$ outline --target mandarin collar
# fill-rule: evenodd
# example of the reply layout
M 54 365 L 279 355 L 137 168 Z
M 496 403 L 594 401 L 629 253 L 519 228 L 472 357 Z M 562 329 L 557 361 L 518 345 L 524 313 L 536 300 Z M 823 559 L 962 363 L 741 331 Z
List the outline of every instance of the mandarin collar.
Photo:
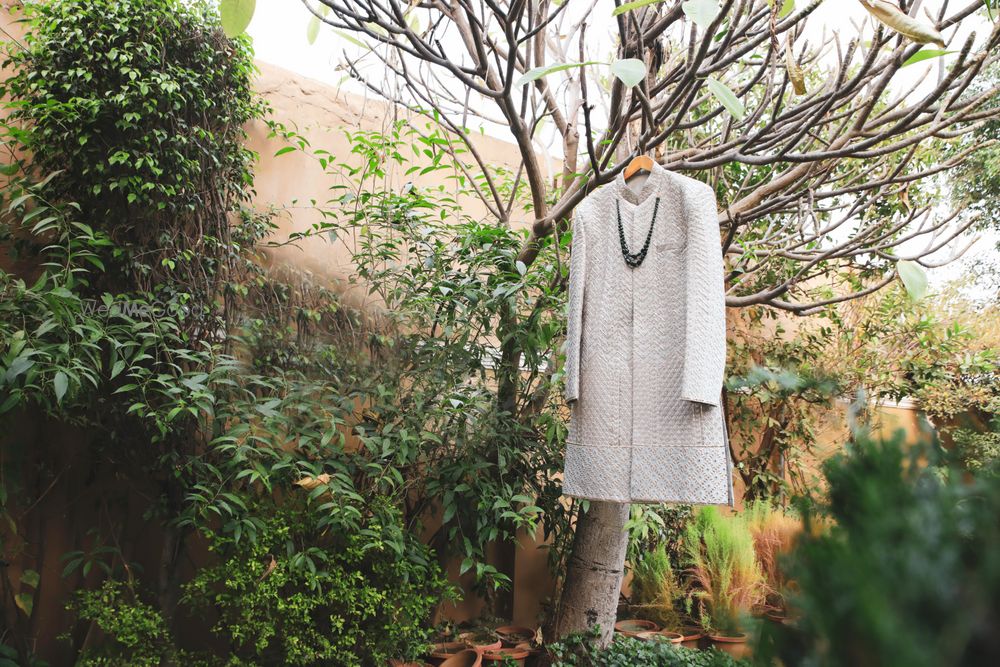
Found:
M 653 169 L 637 194 L 630 186 L 628 186 L 624 177 L 624 169 L 615 176 L 616 193 L 621 199 L 633 205 L 638 205 L 647 201 L 652 193 L 663 185 L 667 170 L 654 160 L 653 165 Z

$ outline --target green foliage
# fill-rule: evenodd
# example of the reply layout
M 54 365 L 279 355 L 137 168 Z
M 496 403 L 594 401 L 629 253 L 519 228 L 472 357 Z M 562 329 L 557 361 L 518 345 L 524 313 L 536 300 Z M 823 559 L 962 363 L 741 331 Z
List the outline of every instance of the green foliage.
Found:
M 789 563 L 790 574 L 802 590 L 791 602 L 801 615 L 795 627 L 785 627 L 776 637 L 777 652 L 786 664 L 849 665 L 868 664 L 922 666 L 996 664 L 1000 659 L 995 630 L 1000 619 L 1000 548 L 1000 477 L 982 474 L 967 482 L 959 470 L 935 465 L 942 462 L 940 449 L 923 445 L 904 447 L 904 434 L 900 431 L 893 439 L 878 441 L 862 432 L 843 454 L 837 455 L 823 467 L 829 486 L 829 499 L 818 506 L 802 502 L 806 530 Z
M 701 623 L 708 630 L 727 632 L 740 632 L 742 620 L 764 597 L 763 576 L 756 554 L 753 537 L 745 518 L 740 515 L 723 516 L 715 506 L 704 506 L 685 530 L 684 543 L 694 584 L 693 598 L 704 605 L 701 615 Z
M 555 540 L 554 563 L 564 554 L 564 538 L 577 505 L 568 508 L 559 501 L 560 486 L 553 476 L 561 467 L 565 422 L 558 412 L 558 373 L 545 366 L 561 340 L 564 297 L 557 282 L 564 276 L 569 236 L 544 241 L 534 270 L 527 274 L 516 260 L 525 233 L 470 216 L 459 202 L 473 186 L 443 146 L 450 141 L 439 132 L 398 121 L 387 132 L 351 132 L 352 156 L 341 159 L 310 147 L 304 138 L 276 127 L 338 179 L 328 203 L 318 209 L 325 219 L 307 234 L 325 236 L 347 246 L 358 273 L 351 278 L 387 306 L 384 323 L 370 336 L 375 358 L 363 367 L 339 366 L 369 404 L 357 431 L 368 456 L 382 462 L 401 490 L 406 488 L 409 518 L 435 514 L 443 523 L 431 540 L 436 550 L 460 560 L 460 573 L 473 573 L 477 590 L 490 599 L 497 589 L 509 585 L 509 576 L 486 561 L 486 548 L 491 542 L 514 539 L 519 530 L 533 531 L 540 521 Z M 416 187 L 410 182 L 397 187 L 388 180 L 391 172 L 406 174 L 438 174 L 449 186 Z M 516 180 L 500 169 L 493 177 L 500 183 Z M 521 373 L 509 373 L 512 362 Z M 461 154 L 462 146 L 448 145 Z
M 64 0 L 30 7 L 29 51 L 10 54 L 15 71 L 4 90 L 15 100 L 5 134 L 32 162 L 11 161 L 6 225 L 18 253 L 40 269 L 30 278 L 0 272 L 0 412 L 44 411 L 59 419 L 84 425 L 98 436 L 89 454 L 101 464 L 131 474 L 135 465 L 155 482 L 148 515 L 183 554 L 183 540 L 194 532 L 207 536 L 222 562 L 257 574 L 271 552 L 282 565 L 261 582 L 213 565 L 188 584 L 183 604 L 216 607 L 223 614 L 217 629 L 250 658 L 264 653 L 276 664 L 359 664 L 410 654 L 422 645 L 428 610 L 447 596 L 430 552 L 415 541 L 420 514 L 407 515 L 408 489 L 400 473 L 415 470 L 420 460 L 405 453 L 416 441 L 408 431 L 355 426 L 356 401 L 379 410 L 395 400 L 355 339 L 345 335 L 358 318 L 328 293 L 265 275 L 256 263 L 256 248 L 273 229 L 269 218 L 241 207 L 251 192 L 250 153 L 243 146 L 243 125 L 265 109 L 250 91 L 252 62 L 247 40 L 227 41 L 209 5 L 169 0 L 119 3 Z M 86 645 L 81 658 L 102 664 L 146 664 L 176 654 L 168 629 L 176 612 L 170 602 L 181 579 L 178 559 L 166 554 L 154 594 L 146 602 L 115 581 L 121 571 L 107 564 L 99 530 L 91 541 L 68 554 L 67 572 L 99 572 L 108 578 L 100 590 L 78 595 L 77 615 L 105 630 L 110 640 Z M 378 437 L 377 445 L 348 450 L 346 434 Z M 307 491 L 297 485 L 304 477 L 326 480 Z M 282 514 L 285 501 L 298 509 L 296 518 Z
M 735 659 L 727 654 L 716 650 L 701 651 L 684 648 L 669 643 L 640 641 L 636 639 L 617 636 L 607 649 L 596 648 L 597 632 L 592 630 L 589 634 L 573 635 L 549 647 L 550 654 L 554 657 L 553 667 L 734 667 L 751 664 L 747 661 Z
M 959 457 L 965 468 L 974 472 L 996 470 L 1000 469 L 1000 431 L 979 432 L 969 429 L 958 429 L 951 434 Z
M 185 587 L 185 597 L 195 608 L 207 606 L 219 614 L 212 631 L 225 638 L 235 654 L 250 663 L 300 665 L 333 664 L 348 666 L 385 664 L 389 658 L 415 658 L 425 646 L 430 633 L 429 616 L 446 586 L 427 549 L 409 537 L 403 559 L 373 531 L 339 534 L 319 528 L 313 512 L 293 504 L 275 508 L 253 508 L 254 513 L 266 516 L 253 541 L 218 535 L 212 537 L 209 548 L 219 556 L 219 565 L 200 570 Z
M 9 110 L 13 121 L 26 123 L 25 145 L 32 153 L 32 164 L 41 173 L 61 172 L 45 187 L 50 199 L 77 202 L 90 220 L 113 226 L 151 226 L 150 214 L 162 210 L 165 215 L 196 211 L 206 200 L 202 187 L 213 182 L 231 190 L 213 194 L 225 200 L 232 194 L 243 198 L 244 177 L 253 154 L 241 145 L 246 136 L 241 125 L 260 115 L 260 104 L 251 92 L 252 58 L 248 41 L 224 38 L 210 3 L 173 0 L 61 0 L 26 4 L 27 17 L 33 28 L 25 37 L 26 51 L 10 45 L 10 59 L 4 66 L 14 69 L 3 90 L 14 100 Z M 220 182 L 212 177 L 219 173 L 229 176 Z
M 629 532 L 629 541 L 627 559 L 632 562 L 641 559 L 643 555 L 656 549 L 662 544 L 665 548 L 671 566 L 676 567 L 681 563 L 682 557 L 681 537 L 687 524 L 693 516 L 693 509 L 691 505 L 681 504 L 635 504 L 630 509 L 630 517 L 624 528 Z
M 174 659 L 178 657 L 173 650 L 169 631 L 161 614 L 153 607 L 140 600 L 131 586 L 108 579 L 96 590 L 77 591 L 73 602 L 69 607 L 80 620 L 90 622 L 110 639 L 101 646 L 83 651 L 76 664 L 91 666 L 117 666 L 156 667 L 165 658 Z
M 99 302 L 107 293 L 181 309 L 181 329 L 188 337 L 218 342 L 218 331 L 227 329 L 224 298 L 232 272 L 243 265 L 245 249 L 232 229 L 231 218 L 251 194 L 253 153 L 244 146 L 246 124 L 262 116 L 267 108 L 252 92 L 254 67 L 247 39 L 230 40 L 222 33 L 214 7 L 205 1 L 155 0 L 101 1 L 60 0 L 24 5 L 29 29 L 24 44 L 7 43 L 6 71 L 13 73 L 0 86 L 0 91 L 7 99 L 4 137 L 12 158 L 8 170 L 22 170 L 36 185 L 36 197 L 55 207 L 74 206 L 73 221 L 105 243 L 89 245 L 90 263 L 101 273 L 73 277 L 63 286 Z M 10 196 L 18 209 L 32 203 Z
M 823 359 L 836 339 L 836 329 L 830 326 L 802 327 L 791 337 L 772 309 L 752 308 L 740 311 L 741 324 L 729 342 L 728 376 L 726 382 L 728 405 L 727 417 L 732 447 L 738 460 L 737 471 L 747 488 L 746 499 L 779 498 L 790 491 L 812 487 L 813 481 L 806 470 L 817 444 L 816 419 L 825 412 L 835 396 L 843 390 L 840 369 L 824 367 Z

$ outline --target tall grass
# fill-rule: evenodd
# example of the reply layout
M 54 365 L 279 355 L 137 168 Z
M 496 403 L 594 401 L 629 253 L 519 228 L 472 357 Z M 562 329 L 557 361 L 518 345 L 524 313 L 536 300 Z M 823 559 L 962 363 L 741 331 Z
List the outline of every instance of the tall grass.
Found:
M 655 622 L 664 629 L 675 629 L 680 627 L 680 616 L 676 607 L 677 600 L 682 597 L 666 549 L 666 544 L 661 542 L 656 548 L 646 554 L 633 565 L 631 588 L 631 611 L 639 617 Z
M 758 500 L 749 505 L 743 512 L 743 517 L 753 539 L 756 554 L 769 595 L 780 597 L 787 584 L 787 577 L 781 566 L 781 556 L 790 552 L 798 536 L 802 531 L 802 524 L 800 518 L 788 514 L 768 501 Z
M 698 616 L 705 629 L 720 632 L 738 632 L 741 624 L 741 616 L 748 614 L 755 605 L 763 601 L 766 590 L 764 577 L 758 560 L 753 537 L 745 517 L 738 515 L 723 516 L 716 507 L 706 506 L 700 510 L 695 520 L 690 523 L 685 531 L 684 544 L 689 563 L 689 571 L 694 587 L 692 595 L 700 605 Z

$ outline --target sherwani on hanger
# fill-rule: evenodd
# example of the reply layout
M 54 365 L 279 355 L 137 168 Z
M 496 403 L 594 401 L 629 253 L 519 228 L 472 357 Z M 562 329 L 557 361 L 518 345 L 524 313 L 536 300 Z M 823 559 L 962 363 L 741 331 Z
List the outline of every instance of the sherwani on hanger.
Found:
M 619 174 L 616 180 L 598 188 L 578 205 L 574 216 L 569 284 L 568 333 L 566 344 L 565 396 L 571 408 L 564 477 L 565 495 L 616 502 L 672 502 L 733 504 L 732 474 L 720 401 L 726 353 L 726 329 L 723 267 L 715 194 L 709 186 L 656 165 L 638 193 Z M 631 269 L 623 258 L 619 238 L 615 203 L 618 199 L 625 239 L 630 252 L 643 247 L 657 198 L 660 204 L 647 255 L 640 266 Z

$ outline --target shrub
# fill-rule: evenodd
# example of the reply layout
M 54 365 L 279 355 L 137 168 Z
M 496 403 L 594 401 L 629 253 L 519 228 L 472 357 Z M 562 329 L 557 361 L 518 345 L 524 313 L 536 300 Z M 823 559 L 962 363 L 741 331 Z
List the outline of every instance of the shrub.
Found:
M 90 622 L 107 637 L 107 641 L 96 647 L 85 648 L 75 664 L 82 665 L 133 665 L 137 667 L 154 667 L 160 664 L 163 658 L 176 658 L 170 633 L 162 616 L 155 608 L 143 602 L 129 584 L 109 579 L 96 590 L 78 591 L 69 607 L 81 620 Z
M 996 465 L 1000 460 L 1000 431 L 980 432 L 969 429 L 957 429 L 952 435 L 957 455 L 964 467 L 971 471 L 976 472 L 983 470 L 996 469 Z
M 942 453 L 936 445 L 916 445 L 905 451 L 902 431 L 893 438 L 882 442 L 863 435 L 823 467 L 829 486 L 829 499 L 817 508 L 801 503 L 806 530 L 791 558 L 789 573 L 802 589 L 790 602 L 803 614 L 797 628 L 784 628 L 766 641 L 787 664 L 818 664 L 831 666 L 904 665 L 911 667 L 1000 664 L 1000 560 L 1000 477 L 984 472 L 965 482 L 962 470 L 938 466 Z M 833 519 L 836 523 L 822 531 L 810 530 L 817 520 Z
M 736 632 L 740 626 L 740 617 L 749 613 L 753 607 L 762 600 L 764 592 L 763 577 L 756 555 L 753 538 L 743 517 L 736 515 L 724 516 L 714 506 L 706 506 L 700 510 L 685 532 L 685 547 L 690 565 L 690 572 L 696 589 L 693 593 L 694 598 L 705 606 L 700 621 L 706 629 L 724 632 Z
M 648 642 L 626 637 L 616 636 L 612 644 L 605 649 L 598 649 L 594 643 L 599 634 L 594 630 L 587 634 L 573 635 L 548 648 L 553 659 L 552 667 L 735 667 L 751 664 L 716 650 L 701 651 L 693 650 L 662 642 Z
M 448 587 L 428 550 L 410 538 L 402 555 L 377 540 L 377 535 L 354 532 L 341 535 L 316 528 L 305 508 L 290 507 L 257 510 L 258 515 L 267 516 L 254 541 L 218 535 L 211 538 L 210 548 L 220 556 L 220 564 L 200 571 L 185 587 L 185 601 L 193 606 L 214 608 L 219 615 L 212 631 L 227 639 L 235 654 L 253 663 L 292 665 L 334 664 L 343 666 L 384 664 L 391 658 L 418 656 L 426 646 L 430 631 L 429 615 Z

